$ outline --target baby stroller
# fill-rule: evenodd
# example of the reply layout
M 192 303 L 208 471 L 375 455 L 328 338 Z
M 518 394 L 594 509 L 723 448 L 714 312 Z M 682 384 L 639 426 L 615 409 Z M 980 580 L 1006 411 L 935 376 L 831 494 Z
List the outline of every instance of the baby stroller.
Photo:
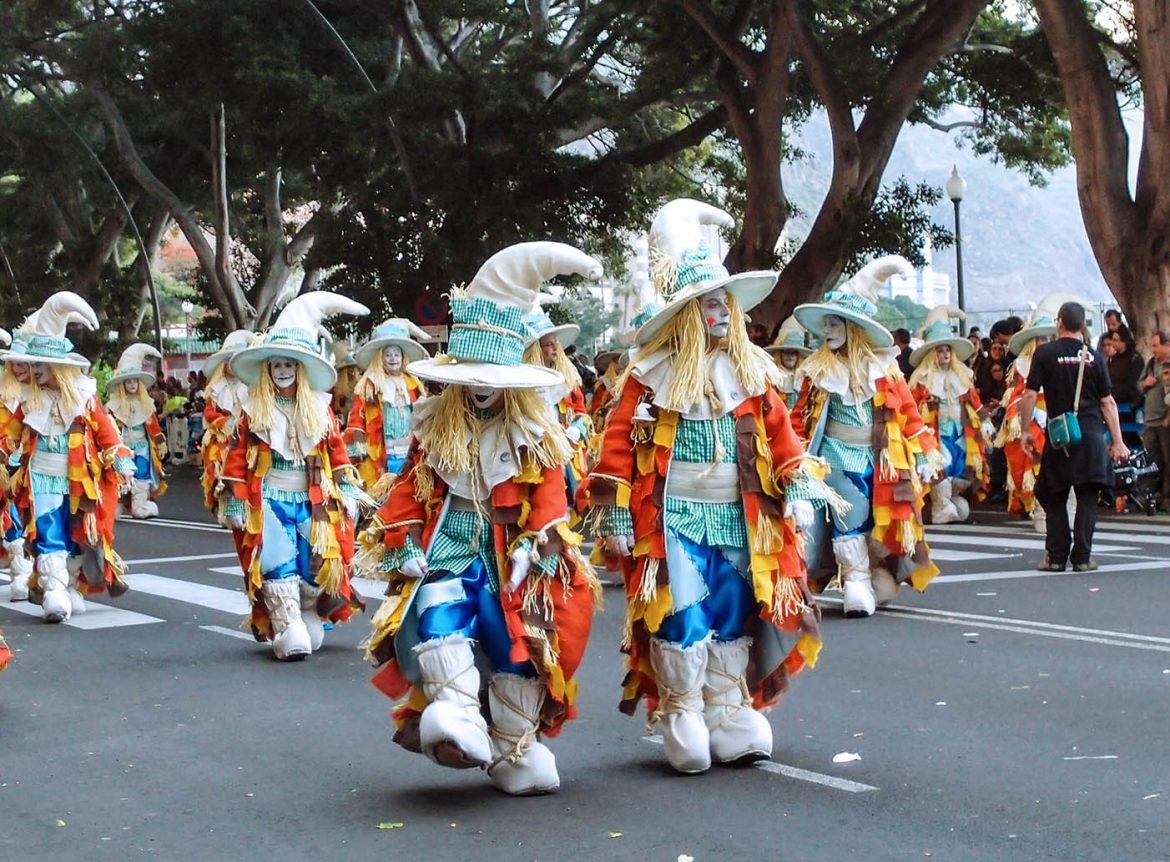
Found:
M 1148 452 L 1142 443 L 1142 412 L 1128 405 L 1118 405 L 1119 416 L 1123 441 L 1130 450 L 1129 461 L 1113 463 L 1112 502 L 1117 512 L 1129 512 L 1140 511 L 1151 517 L 1156 515 L 1158 479 L 1160 472 L 1156 464 L 1151 463 Z

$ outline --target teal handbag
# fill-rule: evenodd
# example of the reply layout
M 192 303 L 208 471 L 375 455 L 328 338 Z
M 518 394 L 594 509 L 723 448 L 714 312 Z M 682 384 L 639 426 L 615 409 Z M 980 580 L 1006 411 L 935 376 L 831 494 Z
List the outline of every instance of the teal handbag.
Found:
M 1073 409 L 1050 419 L 1048 426 L 1048 438 L 1050 443 L 1059 448 L 1063 449 L 1080 444 L 1082 440 L 1082 433 L 1077 413 L 1081 396 L 1087 351 L 1082 350 L 1078 354 L 1079 365 Z

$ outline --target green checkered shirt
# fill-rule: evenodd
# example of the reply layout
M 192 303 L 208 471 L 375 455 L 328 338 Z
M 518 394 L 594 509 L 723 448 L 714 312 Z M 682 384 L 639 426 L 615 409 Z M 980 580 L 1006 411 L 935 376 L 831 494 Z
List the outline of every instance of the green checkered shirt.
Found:
M 826 435 L 823 439 L 819 453 L 832 467 L 855 473 L 864 473 L 874 462 L 874 452 L 872 447 L 849 445 Z M 872 400 L 861 403 L 864 420 L 858 415 L 857 405 L 845 405 L 839 394 L 831 393 L 827 404 L 828 420 L 855 427 L 872 425 L 873 419 Z
M 721 546 L 744 547 L 748 540 L 742 503 L 701 503 L 668 497 L 665 502 L 665 526 L 679 533 L 694 542 Z M 735 417 L 726 413 L 715 421 L 679 419 L 672 451 L 672 460 L 677 462 L 710 463 L 715 459 L 715 431 L 716 427 L 724 451 L 723 463 L 736 463 L 735 434 Z

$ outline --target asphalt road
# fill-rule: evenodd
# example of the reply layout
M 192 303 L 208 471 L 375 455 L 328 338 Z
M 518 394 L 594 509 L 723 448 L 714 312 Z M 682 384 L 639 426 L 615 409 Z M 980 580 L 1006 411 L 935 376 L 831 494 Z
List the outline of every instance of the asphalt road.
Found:
M 66 625 L 46 626 L 34 607 L 0 601 L 0 622 L 17 657 L 0 681 L 0 860 L 238 859 L 599 860 L 920 860 L 1161 860 L 1170 858 L 1170 589 L 1170 520 L 1108 517 L 1098 527 L 1098 573 L 1042 576 L 1032 569 L 1042 553 L 1041 537 L 993 512 L 976 512 L 976 524 L 930 531 L 944 573 L 925 595 L 902 594 L 894 607 L 868 620 L 845 620 L 834 602 L 825 601 L 825 648 L 817 668 L 802 675 L 771 718 L 777 738 L 772 762 L 746 769 L 717 768 L 705 776 L 676 777 L 638 719 L 617 713 L 622 591 L 609 587 L 581 674 L 580 718 L 552 743 L 563 782 L 558 795 L 518 800 L 497 794 L 483 773 L 446 771 L 391 743 L 390 702 L 372 688 L 357 644 L 367 633 L 366 617 L 328 634 L 325 649 L 304 663 L 280 664 L 239 629 L 244 604 L 230 539 L 200 509 L 193 470 L 179 473 L 155 523 L 119 523 L 118 548 L 131 565 L 131 591 L 119 600 L 104 599 Z

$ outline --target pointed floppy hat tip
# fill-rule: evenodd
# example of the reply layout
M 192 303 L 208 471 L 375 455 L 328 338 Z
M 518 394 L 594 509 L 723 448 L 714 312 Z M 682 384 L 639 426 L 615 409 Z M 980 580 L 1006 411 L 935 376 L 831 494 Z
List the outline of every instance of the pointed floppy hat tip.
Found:
M 47 298 L 42 306 L 27 317 L 12 335 L 12 345 L 3 355 L 3 359 L 27 362 L 41 362 L 87 369 L 91 365 L 87 358 L 74 352 L 72 342 L 67 336 L 68 324 L 80 324 L 91 331 L 99 329 L 97 314 L 81 296 L 71 291 L 60 291 Z
M 735 221 L 728 213 L 701 201 L 683 198 L 670 201 L 657 211 L 648 234 L 650 282 L 664 299 L 664 305 L 640 326 L 635 336 L 635 344 L 642 346 L 650 342 L 666 324 L 694 299 L 721 287 L 734 296 L 740 308 L 745 312 L 759 304 L 775 287 L 778 273 L 770 271 L 754 271 L 731 275 L 707 244 L 703 234 L 703 226 L 732 227 Z
M 109 387 L 134 379 L 148 385 L 155 382 L 156 376 L 153 372 L 145 370 L 145 364 L 148 359 L 161 360 L 163 355 L 151 345 L 143 343 L 137 343 L 129 346 L 123 351 L 107 384 Z
M 238 329 L 227 334 L 218 350 L 205 360 L 203 370 L 206 377 L 210 379 L 217 369 L 231 358 L 235 353 L 244 348 L 251 346 L 257 342 L 260 336 L 248 329 Z
M 523 319 L 537 304 L 542 282 L 559 275 L 578 274 L 595 280 L 603 274 L 600 264 L 582 251 L 564 243 L 540 241 L 515 244 L 494 254 L 486 261 L 466 288 L 453 291 L 451 301 L 452 324 L 447 354 L 411 363 L 410 370 L 415 377 L 436 383 L 501 388 L 540 388 L 564 382 L 561 375 L 549 369 L 523 364 L 522 355 L 531 334 Z
M 1037 337 L 1055 337 L 1057 333 L 1057 317 L 1060 307 L 1067 302 L 1077 302 L 1087 307 L 1091 304 L 1074 294 L 1061 291 L 1047 293 L 1037 305 L 1025 326 L 1011 338 L 1008 347 L 1009 352 L 1018 356 L 1023 350 L 1028 341 Z
M 912 367 L 917 367 L 930 352 L 941 346 L 949 346 L 960 362 L 965 363 L 974 352 L 974 347 L 968 339 L 954 332 L 951 322 L 952 318 L 964 320 L 968 317 L 963 310 L 943 304 L 929 309 L 921 334 L 924 340 L 922 344 L 912 352 L 909 360 Z
M 323 319 L 339 313 L 362 317 L 370 312 L 367 307 L 347 297 L 326 291 L 312 291 L 296 297 L 285 306 L 272 326 L 256 344 L 241 349 L 228 360 L 233 373 L 248 386 L 255 385 L 269 360 L 276 358 L 293 359 L 305 367 L 311 388 L 324 393 L 334 386 L 337 377 L 331 354 L 327 356 L 319 332 Z
M 795 308 L 793 315 L 814 337 L 824 339 L 825 317 L 834 316 L 860 327 L 877 349 L 892 347 L 894 343 L 892 333 L 873 318 L 879 309 L 877 304 L 880 291 L 886 282 L 894 275 L 910 276 L 915 272 L 913 265 L 902 256 L 888 255 L 873 259 L 843 284 L 827 292 L 822 302 L 801 304 Z

